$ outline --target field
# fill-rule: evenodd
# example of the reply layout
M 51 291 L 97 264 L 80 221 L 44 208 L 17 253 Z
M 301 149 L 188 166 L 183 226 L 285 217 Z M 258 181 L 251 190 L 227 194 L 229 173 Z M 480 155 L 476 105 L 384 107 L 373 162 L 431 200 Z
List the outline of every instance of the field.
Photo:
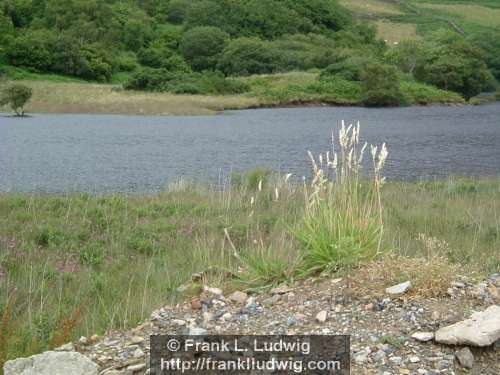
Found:
M 427 9 L 442 11 L 450 14 L 455 15 L 468 22 L 480 24 L 480 25 L 493 28 L 500 27 L 500 9 L 492 9 L 484 6 L 459 4 L 455 5 L 447 4 L 431 4 L 423 3 L 418 6 Z
M 376 25 L 379 37 L 388 41 L 392 45 L 406 39 L 416 38 L 440 28 L 445 28 L 451 30 L 460 30 L 468 35 L 500 28 L 500 2 L 493 0 L 481 0 L 472 2 L 465 0 L 407 0 L 403 1 L 383 0 L 373 0 L 369 1 L 359 0 L 345 1 L 342 3 L 352 11 L 357 17 Z
M 340 3 L 358 15 L 370 17 L 377 16 L 384 16 L 399 15 L 403 13 L 403 12 L 398 5 L 391 1 L 377 0 L 341 0 Z

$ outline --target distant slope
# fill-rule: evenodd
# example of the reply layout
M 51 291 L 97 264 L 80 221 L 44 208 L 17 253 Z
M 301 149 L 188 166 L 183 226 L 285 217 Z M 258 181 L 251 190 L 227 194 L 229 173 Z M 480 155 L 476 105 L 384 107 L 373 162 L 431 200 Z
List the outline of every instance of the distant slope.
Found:
M 403 40 L 414 39 L 440 28 L 448 28 L 465 35 L 494 30 L 500 30 L 500 1 L 496 0 L 372 0 L 341 0 L 340 3 L 347 7 L 359 18 L 376 25 L 380 37 L 392 45 L 396 44 Z

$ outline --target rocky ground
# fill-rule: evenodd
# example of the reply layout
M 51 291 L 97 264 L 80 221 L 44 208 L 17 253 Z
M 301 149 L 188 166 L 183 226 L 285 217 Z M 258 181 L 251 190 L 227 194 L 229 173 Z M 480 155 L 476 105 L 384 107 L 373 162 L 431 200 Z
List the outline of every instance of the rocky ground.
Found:
M 460 278 L 451 284 L 443 296 L 436 298 L 423 297 L 416 293 L 411 293 L 411 283 L 381 290 L 377 287 L 369 294 L 370 284 L 359 288 L 348 278 L 324 278 L 310 279 L 297 285 L 283 286 L 265 294 L 249 295 L 240 291 L 225 296 L 220 289 L 206 287 L 201 295 L 176 306 L 166 306 L 152 313 L 150 320 L 127 332 L 111 332 L 105 337 L 82 338 L 77 342 L 58 349 L 64 351 L 77 351 L 98 364 L 98 374 L 115 375 L 132 375 L 148 373 L 149 336 L 159 334 L 325 334 L 351 334 L 351 358 L 353 374 L 500 374 L 500 296 L 500 275 L 493 275 L 481 283 L 474 283 L 465 278 Z M 447 345 L 436 342 L 450 340 L 450 334 L 439 329 L 468 318 L 472 313 L 486 310 L 490 312 L 485 328 L 473 328 L 466 338 L 456 337 L 456 332 L 451 334 L 452 340 L 469 340 L 468 345 Z M 493 344 L 483 347 L 475 346 L 487 344 L 484 340 L 493 340 Z M 480 316 L 473 324 L 482 324 Z M 461 327 L 457 327 L 459 333 L 466 331 Z

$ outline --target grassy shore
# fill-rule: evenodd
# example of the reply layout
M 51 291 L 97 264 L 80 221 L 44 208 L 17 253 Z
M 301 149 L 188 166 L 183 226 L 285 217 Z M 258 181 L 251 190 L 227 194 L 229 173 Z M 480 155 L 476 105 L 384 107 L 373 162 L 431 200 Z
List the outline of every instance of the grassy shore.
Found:
M 304 217 L 304 188 L 273 177 L 268 180 L 265 173 L 255 172 L 244 178 L 238 178 L 221 190 L 214 190 L 205 186 L 179 185 L 161 194 L 139 197 L 118 195 L 98 197 L 87 195 L 54 196 L 15 194 L 0 194 L 0 317 L 0 357 L 6 359 L 41 351 L 84 335 L 103 333 L 108 329 L 130 327 L 146 317 L 155 308 L 180 298 L 176 289 L 196 272 L 203 272 L 208 283 L 218 284 L 230 278 L 240 282 L 239 287 L 257 287 L 280 282 L 289 278 L 301 251 L 301 243 L 294 234 Z M 466 180 L 454 179 L 440 182 L 404 183 L 388 183 L 382 190 L 384 225 L 382 247 L 394 254 L 425 259 L 439 258 L 473 272 L 484 274 L 499 270 L 500 224 L 500 180 Z
M 129 91 L 123 90 L 120 85 L 92 84 L 52 75 L 45 81 L 43 75 L 22 75 L 15 81 L 33 88 L 33 97 L 26 107 L 27 113 L 102 113 L 136 115 L 206 115 L 215 114 L 223 110 L 281 106 L 296 106 L 325 104 L 334 105 L 361 105 L 363 99 L 360 83 L 341 80 L 318 80 L 318 72 L 291 72 L 293 73 L 253 76 L 240 79 L 247 83 L 251 89 L 245 94 L 228 96 L 184 95 Z M 402 81 L 401 89 L 408 104 L 441 104 L 464 103 L 463 98 L 457 94 L 412 81 Z

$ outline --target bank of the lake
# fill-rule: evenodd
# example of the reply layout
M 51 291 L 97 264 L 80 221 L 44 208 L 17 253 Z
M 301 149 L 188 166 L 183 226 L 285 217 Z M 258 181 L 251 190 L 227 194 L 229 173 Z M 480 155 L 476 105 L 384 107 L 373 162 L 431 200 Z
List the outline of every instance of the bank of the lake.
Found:
M 185 297 L 175 290 L 197 272 L 204 272 L 204 283 L 215 286 L 224 281 L 241 290 L 279 284 L 291 279 L 302 249 L 294 234 L 303 220 L 304 193 L 301 184 L 294 187 L 258 174 L 251 174 L 229 188 L 219 192 L 202 185 L 173 187 L 170 191 L 150 196 L 129 196 L 123 195 L 97 196 L 78 194 L 63 196 L 31 194 L 0 194 L 0 290 L 1 322 L 0 361 L 36 353 L 84 336 L 103 333 L 112 328 L 126 329 L 147 318 L 154 309 Z M 486 276 L 499 270 L 500 224 L 498 210 L 500 206 L 500 180 L 486 180 L 447 180 L 442 182 L 390 183 L 383 187 L 384 226 L 382 247 L 387 253 L 381 260 L 407 266 L 392 268 L 393 273 L 386 283 L 397 283 L 411 278 L 417 288 L 432 289 L 437 293 L 446 293 L 452 275 Z M 397 263 L 396 256 L 409 257 L 408 263 Z M 187 293 L 197 294 L 199 285 Z M 257 182 L 262 179 L 262 190 Z M 240 257 L 233 256 L 236 249 Z
M 292 73 L 254 76 L 237 79 L 248 84 L 250 90 L 244 94 L 223 96 L 197 95 L 179 95 L 168 93 L 161 93 L 130 91 L 123 90 L 119 84 L 95 84 L 68 80 L 64 77 L 50 77 L 50 81 L 39 75 L 34 75 L 35 80 L 18 80 L 17 83 L 25 84 L 33 89 L 33 97 L 25 109 L 30 113 L 94 113 L 148 115 L 206 115 L 219 113 L 224 110 L 275 107 L 322 105 L 353 106 L 362 106 L 362 95 L 357 83 L 317 81 L 318 73 L 292 72 Z M 402 81 L 401 90 L 408 105 L 445 104 L 461 104 L 465 102 L 461 96 L 455 93 L 438 89 L 434 87 L 412 81 Z

